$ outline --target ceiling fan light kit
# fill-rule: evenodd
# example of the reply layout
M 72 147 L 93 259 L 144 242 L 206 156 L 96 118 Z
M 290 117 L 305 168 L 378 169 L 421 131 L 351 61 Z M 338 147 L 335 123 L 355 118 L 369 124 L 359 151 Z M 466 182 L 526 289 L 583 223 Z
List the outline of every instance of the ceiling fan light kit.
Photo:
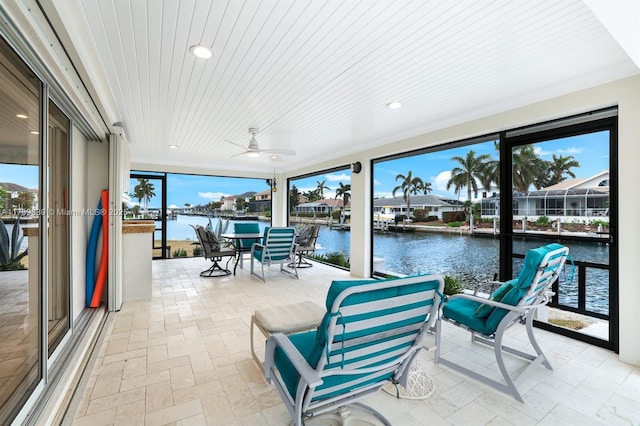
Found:
M 261 153 L 265 153 L 269 154 L 269 158 L 273 160 L 278 160 L 280 159 L 279 155 L 294 155 L 297 153 L 291 149 L 260 149 L 258 143 L 255 136 L 259 132 L 258 128 L 249 128 L 248 132 L 252 135 L 248 145 L 246 148 L 244 146 L 237 143 L 229 140 L 224 140 L 227 142 L 240 147 L 244 149 L 245 151 L 241 153 L 232 155 L 231 157 L 235 157 L 237 156 L 244 155 L 248 157 L 259 157 Z

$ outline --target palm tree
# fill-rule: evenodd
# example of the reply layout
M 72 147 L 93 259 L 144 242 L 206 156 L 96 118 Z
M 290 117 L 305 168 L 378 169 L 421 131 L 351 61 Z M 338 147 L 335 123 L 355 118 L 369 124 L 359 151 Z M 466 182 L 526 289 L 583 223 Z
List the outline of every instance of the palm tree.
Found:
M 144 214 L 146 215 L 148 211 L 148 204 L 151 198 L 156 195 L 154 191 L 154 184 L 150 183 L 148 179 L 142 178 L 138 178 L 138 184 L 134 188 L 134 193 L 133 195 L 139 202 L 143 202 L 144 208 Z
M 324 199 L 324 190 L 330 190 L 330 188 L 329 187 L 325 185 L 326 181 L 327 180 L 322 180 L 324 181 L 317 181 L 317 186 L 316 190 L 318 195 L 320 199 Z
M 492 184 L 495 184 L 498 189 L 500 186 L 500 169 L 499 152 L 500 150 L 499 145 L 499 141 L 494 141 L 494 147 L 497 153 L 498 159 L 491 158 L 487 161 L 486 161 L 478 178 L 483 187 L 487 192 L 491 192 Z
M 557 156 L 553 153 L 552 160 L 549 164 L 547 172 L 550 176 L 546 186 L 554 185 L 563 181 L 566 180 L 565 174 L 573 178 L 577 175 L 570 169 L 580 167 L 579 162 L 572 156 Z
M 402 174 L 398 174 L 395 178 L 396 181 L 401 181 L 401 184 L 397 186 L 393 189 L 392 194 L 395 197 L 397 190 L 402 190 L 404 200 L 407 204 L 407 215 L 411 217 L 410 200 L 410 194 L 417 194 L 421 191 L 425 191 L 425 195 L 429 191 L 431 191 L 431 183 L 428 184 L 428 189 L 425 189 L 425 184 L 420 177 L 412 177 L 412 171 L 409 171 L 406 176 Z
M 522 193 L 528 192 L 531 185 L 535 186 L 538 189 L 543 186 L 544 179 L 547 167 L 544 160 L 540 159 L 534 151 L 533 145 L 529 144 L 514 148 L 512 152 L 513 172 L 513 188 Z
M 451 177 L 447 183 L 447 191 L 454 185 L 455 191 L 458 195 L 462 187 L 466 187 L 467 189 L 468 196 L 467 200 L 471 201 L 471 194 L 478 191 L 477 180 L 481 178 L 485 169 L 485 163 L 492 159 L 489 154 L 483 154 L 477 157 L 475 150 L 470 150 L 465 157 L 455 156 L 450 159 L 459 163 L 460 165 L 453 168 L 451 172 Z
M 348 203 L 350 198 L 350 194 L 351 186 L 350 184 L 346 184 L 346 185 L 341 182 L 339 182 L 339 186 L 336 190 L 335 199 L 336 199 L 341 196 L 342 196 L 343 200 L 343 208 L 345 208 Z

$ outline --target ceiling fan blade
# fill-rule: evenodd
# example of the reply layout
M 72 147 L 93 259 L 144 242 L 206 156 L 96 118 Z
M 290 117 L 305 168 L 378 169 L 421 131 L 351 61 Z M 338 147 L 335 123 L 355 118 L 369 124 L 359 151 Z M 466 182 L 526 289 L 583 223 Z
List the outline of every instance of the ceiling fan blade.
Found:
M 260 150 L 260 152 L 282 155 L 296 155 L 296 151 L 291 149 L 263 149 L 265 150 Z
M 241 156 L 246 156 L 247 152 L 245 152 L 247 151 L 231 155 L 230 158 Z
M 225 139 L 224 141 L 232 144 L 242 148 L 245 149 L 246 149 L 246 146 L 238 144 L 238 143 L 228 140 Z

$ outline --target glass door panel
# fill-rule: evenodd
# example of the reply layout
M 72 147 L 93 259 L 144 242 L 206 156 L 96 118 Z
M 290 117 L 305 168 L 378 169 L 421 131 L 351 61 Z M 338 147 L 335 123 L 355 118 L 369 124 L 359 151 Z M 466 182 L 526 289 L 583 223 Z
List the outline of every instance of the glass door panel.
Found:
M 616 280 L 611 278 L 612 251 L 610 185 L 612 181 L 609 167 L 611 132 L 607 128 L 590 132 L 577 130 L 570 136 L 553 138 L 547 135 L 538 139 L 533 134 L 529 139 L 531 143 L 511 147 L 512 171 L 511 181 L 512 197 L 512 276 L 517 276 L 526 250 L 556 241 L 569 247 L 572 260 L 554 286 L 555 295 L 545 311 L 538 319 L 548 327 L 565 329 L 565 334 L 578 335 L 597 344 L 612 348 L 616 324 L 611 324 L 612 294 L 617 294 Z
M 0 232 L 2 236 L 0 262 L 0 424 L 10 424 L 41 378 L 41 306 L 39 244 L 41 237 L 39 208 L 41 163 L 40 122 L 40 108 L 41 86 L 39 81 L 2 39 L 0 39 L 0 154 Z
M 69 207 L 69 119 L 57 108 L 53 102 L 49 102 L 49 116 L 48 175 L 49 195 L 48 234 L 49 255 L 48 270 L 48 354 L 51 355 L 70 328 L 69 313 L 70 302 L 69 297 L 69 254 L 70 250 L 69 237 L 69 215 L 67 214 Z

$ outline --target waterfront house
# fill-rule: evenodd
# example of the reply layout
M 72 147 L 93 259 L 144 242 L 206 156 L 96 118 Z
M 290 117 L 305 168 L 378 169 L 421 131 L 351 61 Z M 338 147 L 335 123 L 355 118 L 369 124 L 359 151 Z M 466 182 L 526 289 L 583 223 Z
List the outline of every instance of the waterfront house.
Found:
M 638 1 L 550 0 L 484 2 L 406 2 L 387 0 L 376 2 L 252 1 L 4 0 L 0 2 L 0 165 L 30 169 L 43 213 L 26 233 L 29 241 L 29 270 L 0 272 L 2 303 L 0 311 L 0 424 L 59 424 L 62 418 L 82 424 L 282 424 L 290 420 L 249 356 L 249 320 L 253 310 L 308 298 L 321 303 L 331 278 L 370 277 L 374 266 L 372 226 L 378 163 L 388 159 L 500 139 L 501 176 L 508 181 L 511 147 L 569 135 L 605 132 L 610 161 L 608 216 L 612 224 L 606 269 L 611 285 L 606 348 L 597 347 L 589 336 L 576 340 L 543 331 L 559 369 L 533 376 L 522 405 L 435 366 L 438 394 L 424 402 L 377 398 L 377 408 L 393 413 L 396 424 L 450 423 L 551 424 L 639 424 L 640 384 L 640 288 L 637 284 L 640 230 L 636 225 L 640 202 L 635 184 L 640 180 L 640 50 Z M 350 272 L 318 265 L 300 273 L 301 279 L 256 284 L 243 272 L 215 281 L 199 278 L 201 259 L 151 260 L 150 235 L 140 246 L 126 243 L 131 233 L 123 231 L 120 194 L 126 191 L 132 170 L 166 183 L 167 172 L 275 180 L 281 185 L 271 199 L 272 226 L 288 225 L 287 181 L 317 173 L 351 169 Z M 93 253 L 98 241 L 90 236 L 96 208 L 104 188 L 110 190 L 109 210 L 105 291 L 96 308 L 87 308 L 87 253 Z M 151 281 L 148 301 L 122 302 L 127 286 Z M 509 232 L 500 232 L 502 266 L 516 263 Z M 443 344 L 455 344 L 462 356 L 468 351 L 451 330 Z M 50 213 L 60 206 L 78 214 L 63 217 Z M 233 210 L 234 199 L 223 199 L 223 209 Z M 604 208 L 586 203 L 575 210 Z M 511 195 L 503 193 L 503 205 L 511 205 Z M 148 270 L 148 280 L 131 278 Z M 407 170 L 386 170 L 391 178 Z M 511 224 L 509 212 L 499 225 Z M 208 58 L 194 56 L 204 49 Z
M 609 183 L 610 177 L 608 171 L 604 171 L 587 178 L 573 178 L 554 185 L 525 193 L 517 193 L 513 194 L 514 208 L 514 216 L 518 221 L 524 217 L 535 222 L 540 216 L 545 216 L 554 221 L 559 219 L 565 222 L 588 223 L 594 220 L 608 222 L 608 215 L 610 199 L 609 194 Z M 481 199 L 481 206 L 482 216 L 486 218 L 494 217 L 499 215 L 499 205 L 500 197 L 498 193 L 493 196 Z
M 438 220 L 442 220 L 442 214 L 446 212 L 457 211 L 461 211 L 464 206 L 462 202 L 458 200 L 448 199 L 444 197 L 435 195 L 428 194 L 426 195 L 415 195 L 411 196 L 410 201 L 411 212 L 407 211 L 407 203 L 403 197 L 398 197 L 378 198 L 373 200 L 373 209 L 374 217 L 381 219 L 393 220 L 396 215 L 405 215 L 411 218 L 413 210 L 420 209 L 427 211 L 429 216 L 437 216 Z
M 258 212 L 263 213 L 267 210 L 271 210 L 271 190 L 266 190 L 261 192 L 255 193 L 254 197 L 251 197 L 248 203 L 248 212 Z
M 323 199 L 310 202 L 306 202 L 298 204 L 295 208 L 295 213 L 298 214 L 311 215 L 314 217 L 319 214 L 323 217 L 330 215 L 333 211 L 342 210 L 343 206 L 343 199 Z

